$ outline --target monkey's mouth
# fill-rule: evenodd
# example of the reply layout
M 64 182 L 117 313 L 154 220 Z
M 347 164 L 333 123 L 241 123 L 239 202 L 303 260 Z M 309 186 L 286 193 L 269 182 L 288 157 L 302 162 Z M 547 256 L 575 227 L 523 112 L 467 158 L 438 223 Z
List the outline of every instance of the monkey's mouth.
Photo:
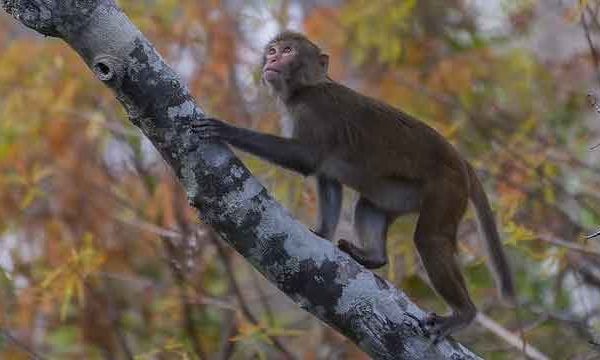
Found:
M 263 79 L 268 82 L 277 81 L 277 80 L 280 76 L 280 72 L 278 69 L 270 68 L 268 67 L 263 70 Z

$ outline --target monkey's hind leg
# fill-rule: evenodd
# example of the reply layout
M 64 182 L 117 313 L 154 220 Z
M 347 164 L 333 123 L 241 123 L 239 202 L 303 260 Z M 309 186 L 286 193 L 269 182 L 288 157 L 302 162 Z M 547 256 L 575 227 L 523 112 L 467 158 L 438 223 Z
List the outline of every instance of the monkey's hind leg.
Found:
M 343 251 L 347 253 L 362 265 L 369 269 L 373 269 L 381 267 L 387 263 L 386 246 L 386 237 L 390 219 L 387 213 L 373 204 L 365 198 L 361 197 L 356 204 L 354 219 L 354 225 L 358 240 L 362 243 L 359 247 L 344 239 L 339 240 L 338 247 Z
M 415 244 L 432 285 L 436 291 L 452 309 L 452 314 L 448 316 L 440 316 L 432 313 L 425 320 L 425 324 L 433 336 L 435 342 L 466 326 L 475 318 L 477 310 L 470 297 L 463 277 L 455 257 L 457 248 L 456 240 L 458 225 L 466 209 L 467 199 L 460 191 L 452 192 L 447 190 L 447 186 L 436 186 L 435 190 L 424 196 L 415 234 Z
M 339 181 L 320 175 L 317 178 L 318 202 L 319 206 L 318 207 L 319 215 L 318 226 L 314 233 L 326 239 L 332 240 L 335 233 L 339 218 L 342 202 L 342 186 Z

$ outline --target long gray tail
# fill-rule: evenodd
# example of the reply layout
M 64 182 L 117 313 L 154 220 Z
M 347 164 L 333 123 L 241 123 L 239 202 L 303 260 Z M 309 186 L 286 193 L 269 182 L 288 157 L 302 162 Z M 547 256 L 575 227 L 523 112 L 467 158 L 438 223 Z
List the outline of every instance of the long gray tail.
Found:
M 474 170 L 471 165 L 467 164 L 470 184 L 470 197 L 476 209 L 480 232 L 485 239 L 485 243 L 488 257 L 497 282 L 499 286 L 499 292 L 502 299 L 508 302 L 512 305 L 516 301 L 516 297 L 512 273 L 503 249 L 497 228 L 494 216 L 484 189 Z

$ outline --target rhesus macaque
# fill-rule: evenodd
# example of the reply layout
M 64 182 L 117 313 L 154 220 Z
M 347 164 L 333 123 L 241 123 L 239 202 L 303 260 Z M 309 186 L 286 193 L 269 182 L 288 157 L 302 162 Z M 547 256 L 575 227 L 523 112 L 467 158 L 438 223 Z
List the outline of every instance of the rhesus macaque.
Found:
M 386 238 L 389 225 L 399 216 L 415 212 L 420 213 L 414 236 L 414 242 L 432 285 L 453 310 L 449 316 L 428 315 L 424 322 L 436 340 L 466 326 L 474 319 L 476 312 L 455 257 L 457 249 L 457 229 L 470 199 L 475 207 L 502 297 L 513 302 L 515 294 L 511 273 L 501 245 L 493 214 L 482 185 L 470 164 L 435 130 L 409 115 L 382 102 L 363 95 L 330 79 L 328 75 L 328 56 L 302 34 L 284 31 L 268 43 L 264 51 L 262 73 L 264 82 L 281 105 L 282 113 L 294 121 L 292 138 L 283 138 L 236 127 L 212 118 L 198 120 L 191 126 L 204 138 L 221 140 L 273 163 L 306 175 L 315 175 L 317 179 L 319 210 L 319 223 L 315 232 L 322 237 L 332 240 L 338 222 L 342 200 L 342 183 L 361 194 L 355 208 L 354 223 L 359 245 L 340 239 L 338 246 L 365 267 L 373 269 L 386 265 Z

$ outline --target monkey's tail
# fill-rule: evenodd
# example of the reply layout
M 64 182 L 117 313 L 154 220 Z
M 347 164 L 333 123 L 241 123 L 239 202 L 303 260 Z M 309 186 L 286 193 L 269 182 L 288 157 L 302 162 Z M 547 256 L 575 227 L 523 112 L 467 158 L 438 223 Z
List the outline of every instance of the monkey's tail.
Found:
M 499 287 L 499 291 L 501 298 L 509 304 L 514 306 L 516 301 L 516 296 L 512 273 L 503 249 L 493 213 L 483 186 L 471 165 L 467 164 L 470 188 L 470 197 L 476 209 L 480 232 L 485 239 L 485 243 L 488 257 Z

